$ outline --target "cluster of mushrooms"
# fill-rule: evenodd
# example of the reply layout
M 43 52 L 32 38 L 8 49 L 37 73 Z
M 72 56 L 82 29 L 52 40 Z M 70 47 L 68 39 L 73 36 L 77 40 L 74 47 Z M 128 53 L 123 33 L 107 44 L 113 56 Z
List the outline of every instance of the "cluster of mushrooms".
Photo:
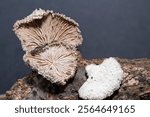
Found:
M 24 62 L 34 70 L 35 70 L 41 75 L 48 80 L 53 83 L 64 85 L 66 84 L 68 80 L 74 76 L 76 71 L 79 57 L 80 53 L 77 49 L 78 46 L 82 44 L 83 39 L 80 31 L 78 23 L 62 14 L 56 13 L 52 11 L 47 10 L 47 11 L 41 9 L 37 9 L 28 16 L 21 20 L 16 21 L 14 25 L 14 29 L 13 29 L 15 33 L 18 37 L 21 42 L 22 47 L 25 52 L 23 58 Z M 118 89 L 120 85 L 123 78 L 123 72 L 119 63 L 113 58 L 105 59 L 101 65 L 89 65 L 85 68 L 89 77 L 88 79 L 79 90 L 79 96 L 84 99 L 103 99 L 113 94 L 114 91 Z

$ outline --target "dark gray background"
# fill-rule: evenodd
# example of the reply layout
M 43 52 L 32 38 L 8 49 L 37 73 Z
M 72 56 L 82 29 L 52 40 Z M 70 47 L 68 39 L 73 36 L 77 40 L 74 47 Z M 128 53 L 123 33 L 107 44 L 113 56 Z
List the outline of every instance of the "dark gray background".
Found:
M 85 58 L 91 58 L 115 56 L 120 57 L 133 58 L 150 57 L 150 0 L 1 0 L 0 3 L 0 93 L 3 93 L 10 88 L 11 85 L 15 82 L 17 78 L 21 77 L 30 72 L 30 69 L 26 67 L 22 60 L 23 52 L 19 41 L 12 30 L 12 27 L 15 21 L 24 17 L 28 15 L 36 8 L 50 9 L 67 15 L 76 20 L 80 25 L 80 29 L 81 29 L 84 40 L 82 47 L 80 49 Z

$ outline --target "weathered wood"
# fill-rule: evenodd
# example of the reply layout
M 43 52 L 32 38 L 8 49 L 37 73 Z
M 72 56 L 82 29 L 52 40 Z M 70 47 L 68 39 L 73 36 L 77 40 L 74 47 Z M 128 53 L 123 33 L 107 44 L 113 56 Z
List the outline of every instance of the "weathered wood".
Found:
M 0 100 L 6 100 L 7 99 L 5 94 L 1 95 L 0 96 Z
M 69 81 L 67 85 L 63 86 L 59 86 L 51 83 L 45 79 L 40 75 L 39 75 L 35 72 L 33 72 L 20 79 L 14 84 L 10 90 L 6 92 L 6 99 L 80 99 L 78 96 L 78 91 L 82 84 L 86 81 L 87 77 L 85 71 L 85 66 L 92 63 L 99 64 L 102 62 L 102 59 L 87 60 L 81 59 L 78 65 L 77 71 L 75 76 Z M 150 59 L 133 59 L 131 60 L 127 59 L 123 59 L 117 58 L 118 61 L 121 65 L 124 72 L 124 79 L 119 90 L 116 91 L 112 96 L 107 98 L 108 99 L 123 100 L 132 99 L 136 100 L 137 99 L 150 99 Z

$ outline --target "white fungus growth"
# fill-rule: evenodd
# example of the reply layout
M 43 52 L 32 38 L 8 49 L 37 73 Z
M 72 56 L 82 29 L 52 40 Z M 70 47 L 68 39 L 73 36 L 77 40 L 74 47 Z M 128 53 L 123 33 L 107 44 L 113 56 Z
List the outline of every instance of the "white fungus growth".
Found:
M 104 60 L 102 64 L 98 65 L 93 64 L 89 65 L 86 66 L 86 70 L 88 77 L 87 81 L 83 84 L 79 90 L 79 96 L 83 99 L 103 99 L 112 95 L 115 90 L 119 89 L 121 82 L 123 79 L 123 70 L 121 69 L 121 65 L 119 64 L 115 58 L 110 57 L 110 58 Z
M 45 49 L 45 51 L 35 55 L 35 56 L 30 55 L 32 54 L 25 54 L 23 58 L 25 62 L 31 66 L 33 70 L 34 69 L 37 70 L 39 74 L 40 74 L 49 80 L 53 83 L 63 84 L 62 85 L 66 84 L 67 83 L 65 82 L 73 76 L 76 70 L 77 62 L 77 56 L 75 52 L 73 50 L 67 49 L 63 46 L 58 45 L 60 46 L 55 45 L 55 46 L 50 47 Z
M 52 11 L 47 10 L 47 11 L 41 9 L 37 10 L 37 9 L 31 14 L 22 20 L 18 20 L 14 25 L 14 30 L 16 34 L 20 40 L 22 45 L 23 50 L 29 52 L 33 50 L 37 47 L 45 45 L 45 44 L 60 43 L 70 47 L 76 47 L 82 43 L 82 37 L 80 33 L 79 26 L 74 20 L 69 18 L 62 14 L 56 13 L 55 13 Z

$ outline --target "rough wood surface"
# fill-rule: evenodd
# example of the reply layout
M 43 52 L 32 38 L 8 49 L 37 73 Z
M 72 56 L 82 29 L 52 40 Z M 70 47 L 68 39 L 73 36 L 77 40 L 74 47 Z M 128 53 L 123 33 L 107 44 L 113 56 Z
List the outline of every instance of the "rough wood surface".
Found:
M 0 99 L 51 99 L 80 99 L 78 96 L 78 90 L 82 84 L 86 81 L 87 77 L 85 71 L 85 66 L 92 63 L 99 64 L 104 60 L 101 59 L 87 60 L 81 59 L 78 65 L 77 71 L 75 76 L 68 83 L 68 84 L 62 87 L 51 83 L 45 79 L 40 75 L 39 75 L 35 72 L 33 72 L 27 75 L 20 79 L 14 84 L 10 90 L 6 92 L 6 95 L 0 96 Z M 150 99 L 150 59 L 133 59 L 131 60 L 127 59 L 123 59 L 117 58 L 118 61 L 121 65 L 124 72 L 124 79 L 119 90 L 116 91 L 112 96 L 107 98 L 107 99 L 124 100 L 135 99 L 133 100 L 142 99 L 140 100 L 146 99 Z
M 0 95 L 0 100 L 5 100 L 6 99 L 6 95 L 4 94 L 2 95 Z

